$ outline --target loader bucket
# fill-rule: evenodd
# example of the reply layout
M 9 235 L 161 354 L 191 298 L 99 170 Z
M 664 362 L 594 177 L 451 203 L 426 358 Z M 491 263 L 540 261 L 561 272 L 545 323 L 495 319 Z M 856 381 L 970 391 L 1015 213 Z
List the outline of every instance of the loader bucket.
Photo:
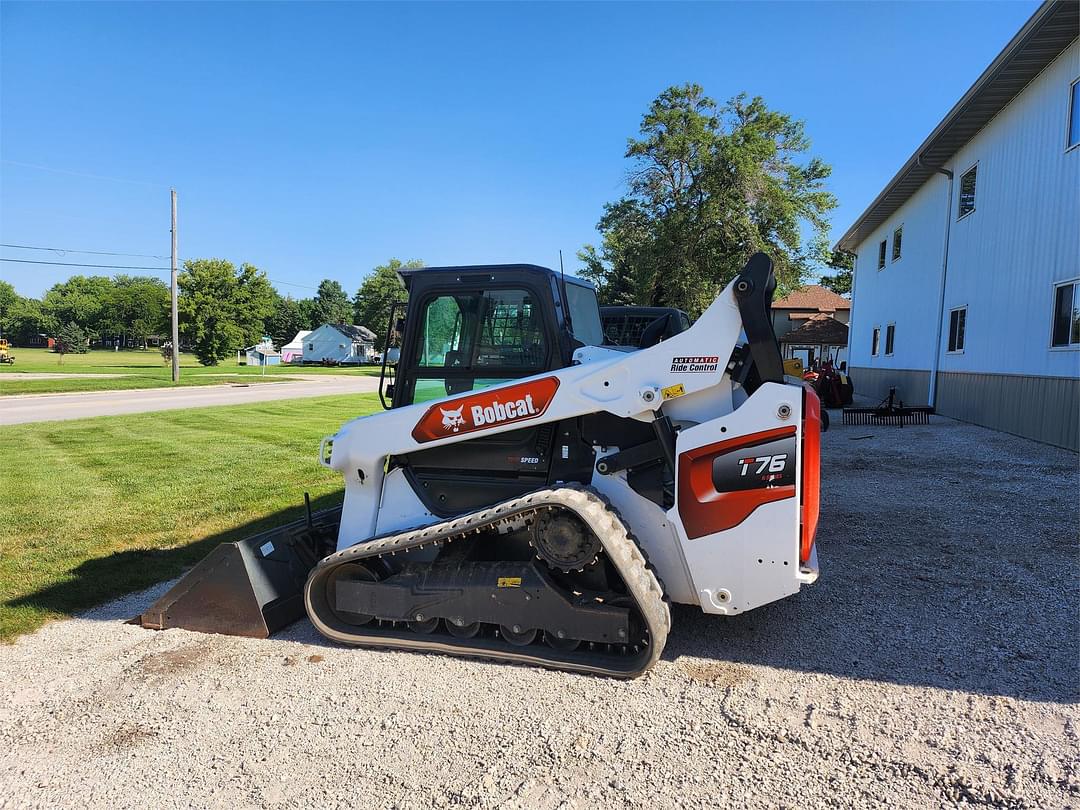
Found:
M 192 631 L 264 638 L 304 616 L 303 589 L 308 573 L 335 541 L 341 509 L 322 511 L 309 518 L 234 542 L 221 544 L 196 565 L 135 621 L 146 629 L 184 628 Z

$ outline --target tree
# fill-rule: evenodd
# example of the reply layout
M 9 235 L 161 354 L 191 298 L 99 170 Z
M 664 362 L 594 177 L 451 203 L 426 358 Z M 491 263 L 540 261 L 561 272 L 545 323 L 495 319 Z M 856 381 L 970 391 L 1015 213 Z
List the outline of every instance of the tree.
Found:
M 402 268 L 421 268 L 425 264 L 419 260 L 411 260 L 404 263 L 392 257 L 385 265 L 376 266 L 370 274 L 365 278 L 354 299 L 354 320 L 356 324 L 364 326 L 373 331 L 377 336 L 376 347 L 378 351 L 384 350 L 386 333 L 389 325 L 390 310 L 393 304 L 407 301 L 407 293 L 397 273 Z
M 60 327 L 55 338 L 54 350 L 62 356 L 68 353 L 84 354 L 88 352 L 88 335 L 79 325 L 70 322 Z
M 281 296 L 275 293 L 274 311 L 266 323 L 266 333 L 271 336 L 274 345 L 280 347 L 292 340 L 299 331 L 312 329 L 316 326 L 315 309 L 316 305 L 314 299 L 294 299 L 290 296 Z
M 264 334 L 265 322 L 273 313 L 275 292 L 263 272 L 246 262 L 237 269 L 230 261 L 216 259 L 186 260 L 184 270 L 177 276 L 180 292 L 178 304 L 181 327 L 185 336 L 191 343 L 200 362 L 204 365 L 215 365 L 243 346 L 254 344 Z
M 337 324 L 346 323 L 352 313 L 352 308 L 347 294 L 339 282 L 327 278 L 320 282 L 314 301 L 314 311 L 315 319 L 320 325 L 324 323 Z
M 647 218 L 635 201 L 625 200 L 607 207 L 598 227 L 604 234 L 604 244 L 599 252 L 593 245 L 587 245 L 576 255 L 586 266 L 580 271 L 582 276 L 597 284 L 598 299 L 602 305 L 633 305 L 638 299 L 637 291 L 642 282 L 638 276 L 645 259 L 644 252 L 648 244 L 649 227 Z
M 313 330 L 322 323 L 318 321 L 315 300 L 311 298 L 303 298 L 296 301 L 297 317 L 300 329 L 304 329 Z
M 822 275 L 821 284 L 839 295 L 847 295 L 851 293 L 852 289 L 855 255 L 846 251 L 838 250 L 831 254 L 827 266 L 838 271 L 835 275 L 830 276 Z
M 119 274 L 112 281 L 112 286 L 103 303 L 98 323 L 101 335 L 110 334 L 121 338 L 128 336 L 145 346 L 147 338 L 153 334 L 160 334 L 168 331 L 171 304 L 169 288 L 163 281 L 149 277 L 134 277 Z
M 42 300 L 42 306 L 44 313 L 51 316 L 58 324 L 77 325 L 91 337 L 95 337 L 108 330 L 109 325 L 106 304 L 114 289 L 113 281 L 105 276 L 85 276 L 77 275 L 70 277 L 67 281 L 56 284 L 47 291 Z
M 632 161 L 626 197 L 606 206 L 598 227 L 603 239 L 599 249 L 587 245 L 578 255 L 585 266 L 581 273 L 596 282 L 604 301 L 680 307 L 695 317 L 737 273 L 754 251 L 763 250 L 774 260 L 780 295 L 800 285 L 803 279 L 828 256 L 828 212 L 837 205 L 834 196 L 823 187 L 832 169 L 818 158 L 804 156 L 810 147 L 802 122 L 768 108 L 760 97 L 735 96 L 721 109 L 697 85 L 689 84 L 664 90 L 643 117 L 638 138 L 630 138 L 625 156 Z
M 20 297 L 10 283 L 0 280 L 0 336 L 7 337 L 10 330 L 10 319 L 13 312 L 18 305 Z
M 5 315 L 4 336 L 16 344 L 26 344 L 31 342 L 39 334 L 55 335 L 59 326 L 52 316 L 45 314 L 40 300 L 17 296 L 13 303 L 8 308 Z

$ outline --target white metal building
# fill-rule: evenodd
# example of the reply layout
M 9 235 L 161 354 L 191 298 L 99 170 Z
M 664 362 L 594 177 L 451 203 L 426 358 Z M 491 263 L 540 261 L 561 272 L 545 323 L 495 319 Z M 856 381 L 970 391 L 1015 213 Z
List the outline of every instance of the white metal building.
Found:
M 857 393 L 880 399 L 894 386 L 906 404 L 931 404 L 942 414 L 1077 450 L 1080 428 L 1080 44 L 1077 39 L 1079 3 L 1058 1 L 1042 5 L 836 245 L 856 255 L 850 337 L 850 366 Z
M 300 330 L 290 342 L 281 347 L 282 362 L 287 363 L 300 363 L 303 359 L 303 349 L 305 340 L 312 330 Z

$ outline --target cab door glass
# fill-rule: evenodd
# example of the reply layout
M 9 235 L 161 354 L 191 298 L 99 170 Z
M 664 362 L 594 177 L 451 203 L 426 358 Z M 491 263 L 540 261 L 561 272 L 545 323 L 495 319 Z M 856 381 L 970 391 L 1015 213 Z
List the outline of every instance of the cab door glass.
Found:
M 604 337 L 595 290 L 591 288 L 572 283 L 566 283 L 565 289 L 574 337 L 586 345 L 599 346 L 604 345 Z
M 430 299 L 424 307 L 421 319 L 422 326 L 415 357 L 416 380 L 412 402 L 422 402 L 483 388 L 533 374 L 547 368 L 549 352 L 542 309 L 529 290 L 508 289 L 469 293 L 463 295 L 445 294 Z

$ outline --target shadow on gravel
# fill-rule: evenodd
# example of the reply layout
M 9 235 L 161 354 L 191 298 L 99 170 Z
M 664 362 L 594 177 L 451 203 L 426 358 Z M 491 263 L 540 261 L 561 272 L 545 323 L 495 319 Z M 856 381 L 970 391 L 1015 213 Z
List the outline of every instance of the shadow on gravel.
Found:
M 822 579 L 796 596 L 731 619 L 705 616 L 695 608 L 676 606 L 665 658 L 692 656 L 872 680 L 1042 701 L 1073 702 L 1080 700 L 1080 635 L 1075 631 L 1080 602 L 1078 471 L 1075 453 L 945 419 L 923 428 L 844 427 L 837 421 L 824 437 L 822 519 L 817 533 Z
M 87 560 L 76 567 L 63 581 L 33 593 L 1 603 L 11 608 L 25 608 L 49 614 L 72 615 L 99 605 L 82 618 L 110 621 L 130 618 L 133 614 L 127 601 L 109 602 L 120 597 L 140 591 L 178 576 L 203 558 L 220 543 L 237 541 L 247 536 L 303 517 L 305 507 L 301 505 L 278 511 L 223 532 L 217 533 L 183 546 L 161 549 L 133 549 Z M 312 500 L 312 510 L 317 511 L 339 505 L 342 493 L 335 493 Z M 148 607 L 153 601 L 149 597 L 141 608 Z

